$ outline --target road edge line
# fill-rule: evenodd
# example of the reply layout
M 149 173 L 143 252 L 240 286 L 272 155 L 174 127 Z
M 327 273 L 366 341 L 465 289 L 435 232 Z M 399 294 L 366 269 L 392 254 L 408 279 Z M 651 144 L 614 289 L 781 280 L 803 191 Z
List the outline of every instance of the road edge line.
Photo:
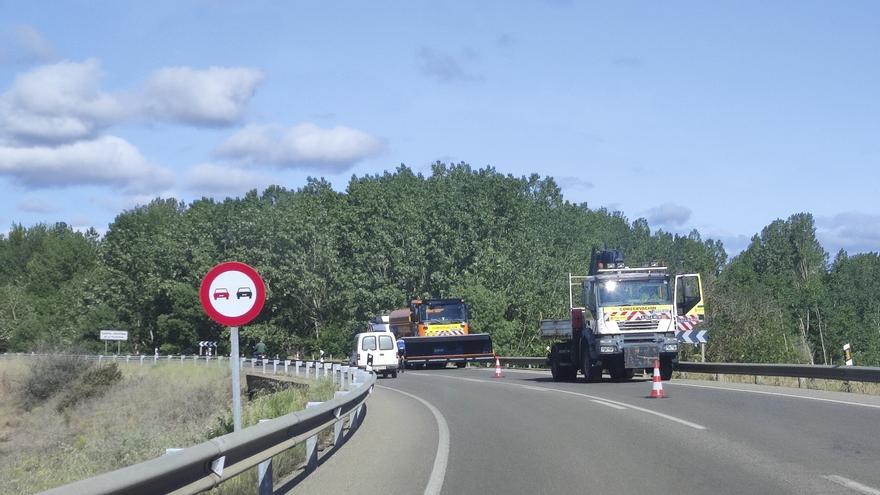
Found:
M 880 495 L 880 490 L 878 490 L 850 479 L 837 475 L 824 475 L 821 477 L 839 485 L 866 495 Z
M 740 392 L 783 397 L 803 399 L 847 405 L 864 407 L 876 409 L 880 409 L 880 405 L 876 404 L 861 403 L 857 402 L 819 397 L 813 397 L 801 395 L 767 391 L 724 387 L 707 385 L 689 383 L 673 382 L 668 383 L 674 386 L 679 386 L 712 389 L 726 391 Z
M 424 491 L 424 495 L 439 495 L 441 491 L 447 469 L 450 445 L 450 437 L 448 425 L 443 415 L 435 406 L 423 399 L 415 395 L 393 388 L 377 385 L 379 388 L 396 392 L 414 399 L 420 402 L 431 411 L 435 418 L 438 428 L 438 445 L 430 477 Z

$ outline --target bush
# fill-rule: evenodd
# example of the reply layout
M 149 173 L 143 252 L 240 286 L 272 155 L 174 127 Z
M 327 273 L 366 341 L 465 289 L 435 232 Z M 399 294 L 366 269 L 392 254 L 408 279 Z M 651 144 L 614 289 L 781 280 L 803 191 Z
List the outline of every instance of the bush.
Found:
M 122 374 L 116 363 L 111 363 L 106 365 L 92 368 L 85 371 L 72 387 L 66 388 L 59 402 L 56 406 L 56 410 L 60 412 L 75 405 L 81 401 L 89 398 L 101 396 L 115 384 L 122 379 Z
M 30 410 L 34 407 L 48 400 L 66 386 L 74 382 L 91 366 L 89 362 L 78 356 L 56 354 L 38 358 L 32 363 L 29 374 L 23 383 L 20 392 L 21 406 L 26 410 Z

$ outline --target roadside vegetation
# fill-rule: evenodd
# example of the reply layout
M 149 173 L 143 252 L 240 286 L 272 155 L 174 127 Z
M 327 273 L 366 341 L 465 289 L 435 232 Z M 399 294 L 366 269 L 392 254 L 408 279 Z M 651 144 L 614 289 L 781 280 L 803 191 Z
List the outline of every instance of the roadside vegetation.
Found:
M 401 165 L 395 172 L 352 178 L 344 192 L 337 192 L 326 181 L 313 179 L 297 191 L 276 186 L 219 202 L 204 198 L 187 204 L 169 197 L 120 213 L 102 237 L 94 230 L 79 233 L 66 224 L 15 226 L 0 240 L 0 351 L 31 351 L 45 341 L 103 352 L 99 329 L 126 329 L 131 337 L 122 353 L 196 353 L 198 340 L 219 341 L 220 353 L 229 353 L 227 333 L 205 316 L 199 304 L 198 290 L 201 277 L 217 262 L 236 259 L 256 267 L 268 284 L 268 303 L 260 316 L 242 332 L 242 348 L 247 355 L 261 338 L 272 356 L 323 351 L 345 356 L 352 335 L 365 327 L 370 316 L 406 305 L 410 296 L 465 297 L 471 308 L 473 330 L 489 333 L 501 355 L 542 355 L 545 344 L 538 340 L 538 319 L 565 316 L 567 309 L 566 273 L 585 273 L 592 247 L 620 247 L 631 265 L 656 260 L 679 272 L 701 272 L 706 289 L 710 360 L 732 362 L 842 363 L 844 343 L 851 343 L 856 365 L 880 366 L 880 254 L 827 253 L 817 240 L 814 218 L 806 212 L 773 221 L 754 236 L 746 250 L 729 260 L 721 241 L 706 239 L 696 230 L 684 235 L 653 229 L 645 218 L 629 219 L 620 213 L 566 201 L 553 177 L 514 177 L 486 168 L 436 163 L 428 176 Z
M 0 359 L 0 449 L 0 494 L 18 494 L 33 493 L 160 456 L 169 448 L 184 448 L 225 433 L 231 422 L 230 374 L 225 367 L 172 363 L 152 365 L 98 365 L 74 359 Z M 326 400 L 333 395 L 334 385 L 327 380 L 307 390 L 293 389 L 260 396 L 244 404 L 243 423 L 247 427 L 260 419 L 276 417 L 303 408 L 308 400 Z M 276 471 L 290 471 L 302 461 L 304 454 L 301 447 L 276 458 Z M 224 488 L 220 493 L 253 493 L 253 484 L 248 485 L 246 479 L 256 475 L 246 474 L 244 479 Z

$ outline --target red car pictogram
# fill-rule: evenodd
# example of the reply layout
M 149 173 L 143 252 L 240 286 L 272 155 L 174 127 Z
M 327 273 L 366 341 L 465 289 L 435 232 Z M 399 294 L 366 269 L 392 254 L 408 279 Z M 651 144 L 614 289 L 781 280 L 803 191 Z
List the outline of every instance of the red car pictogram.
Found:
M 230 298 L 230 294 L 226 288 L 216 288 L 213 294 L 213 299 L 215 300 L 223 298 L 228 300 Z

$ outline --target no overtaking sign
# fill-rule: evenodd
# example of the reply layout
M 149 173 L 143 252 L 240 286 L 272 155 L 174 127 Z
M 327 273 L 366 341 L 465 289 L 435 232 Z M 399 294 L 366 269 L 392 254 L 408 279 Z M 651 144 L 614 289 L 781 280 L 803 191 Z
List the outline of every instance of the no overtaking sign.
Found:
M 231 354 L 230 361 L 232 372 L 233 423 L 234 431 L 241 431 L 239 339 L 238 326 L 246 324 L 254 319 L 262 310 L 265 300 L 265 285 L 258 273 L 252 267 L 240 262 L 231 261 L 217 264 L 206 274 L 201 283 L 199 294 L 203 308 L 212 319 L 223 325 L 229 326 Z
M 219 264 L 212 268 L 203 279 L 200 289 L 200 299 L 204 309 L 211 318 L 222 325 L 231 326 L 245 325 L 256 317 L 261 311 L 265 301 L 265 286 L 259 274 L 249 265 L 239 262 L 232 261 Z

